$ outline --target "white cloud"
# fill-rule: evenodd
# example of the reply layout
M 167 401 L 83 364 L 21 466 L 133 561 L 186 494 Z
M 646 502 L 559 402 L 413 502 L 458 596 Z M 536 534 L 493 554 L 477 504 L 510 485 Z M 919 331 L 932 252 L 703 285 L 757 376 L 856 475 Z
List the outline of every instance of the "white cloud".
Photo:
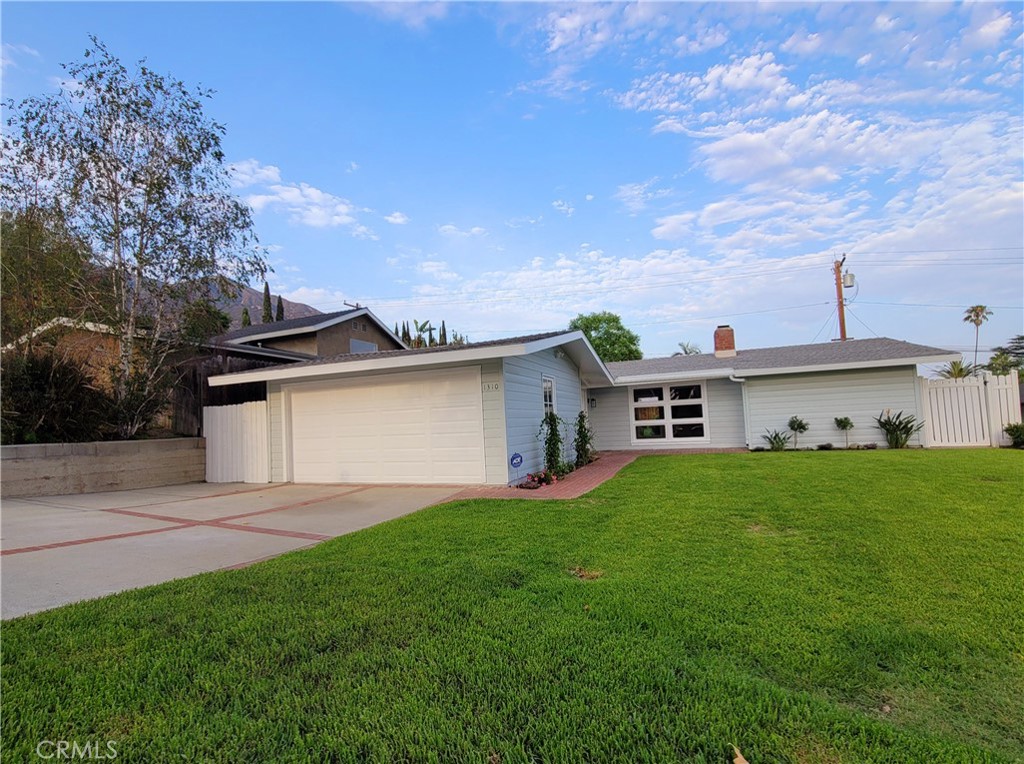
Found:
M 420 273 L 438 281 L 446 282 L 450 282 L 459 280 L 459 275 L 452 270 L 447 262 L 438 260 L 429 260 L 419 262 L 415 269 Z
M 388 20 L 398 22 L 411 29 L 418 30 L 423 30 L 431 23 L 445 18 L 449 9 L 449 3 L 436 0 L 431 0 L 424 2 L 410 2 L 403 0 L 392 2 L 358 3 L 355 7 L 365 9 Z
M 593 201 L 596 197 L 592 194 L 586 194 L 585 196 L 585 200 L 589 202 L 589 201 Z
M 275 184 L 268 187 L 270 193 L 250 195 L 246 200 L 257 213 L 267 209 L 282 209 L 290 216 L 291 222 L 318 228 L 322 228 L 352 225 L 356 223 L 355 208 L 348 200 L 335 196 L 305 183 L 298 184 Z M 365 234 L 366 229 L 360 226 L 353 230 L 356 235 Z
M 248 159 L 228 165 L 228 171 L 231 177 L 232 186 L 236 188 L 245 188 L 260 184 L 279 183 L 281 179 L 279 167 L 271 165 L 262 165 L 257 159 Z
M 410 220 L 408 216 L 401 212 L 397 211 L 385 216 L 386 223 L 387 222 L 394 225 L 406 225 Z
M 696 213 L 686 212 L 656 219 L 657 226 L 651 231 L 653 237 L 660 240 L 679 240 L 693 235 L 692 224 L 696 218 Z
M 796 32 L 781 45 L 782 51 L 806 55 L 817 52 L 821 47 L 824 40 L 821 34 L 815 33 Z
M 360 165 L 352 160 L 346 169 L 346 174 L 352 174 L 360 169 Z
M 33 58 L 40 59 L 41 57 L 40 53 L 35 49 L 23 44 L 2 43 L 2 54 L 0 54 L 0 66 L 5 69 L 9 67 L 19 68 L 16 59 L 28 56 Z
M 635 215 L 644 210 L 652 200 L 665 197 L 672 192 L 668 189 L 658 189 L 653 187 L 659 182 L 659 178 L 655 177 L 640 183 L 631 183 L 620 185 L 614 195 L 625 207 L 631 215 Z
M 962 43 L 966 49 L 989 49 L 998 45 L 1013 25 L 1013 17 L 1009 11 L 1001 15 L 990 18 L 977 26 L 973 26 L 965 32 Z
M 553 208 L 570 218 L 576 209 L 571 204 L 563 200 L 556 200 L 551 203 Z
M 723 46 L 728 40 L 728 34 L 726 28 L 720 24 L 710 27 L 703 23 L 693 35 L 681 35 L 675 39 L 674 44 L 682 55 L 695 55 Z
M 459 228 L 453 224 L 446 224 L 438 227 L 437 230 L 441 235 L 450 238 L 467 238 L 473 236 L 482 236 L 486 234 L 486 230 L 482 227 L 477 226 L 464 230 Z

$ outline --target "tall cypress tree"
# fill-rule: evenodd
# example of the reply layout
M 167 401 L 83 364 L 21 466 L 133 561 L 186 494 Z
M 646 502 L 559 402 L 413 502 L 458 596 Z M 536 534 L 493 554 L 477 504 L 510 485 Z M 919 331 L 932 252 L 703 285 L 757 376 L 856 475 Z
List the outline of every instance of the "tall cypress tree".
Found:
M 438 343 L 439 345 L 446 346 L 448 342 L 446 327 L 444 320 L 442 320 L 442 324 L 440 329 Z
M 272 305 L 270 292 L 268 283 L 265 280 L 264 285 L 263 297 L 262 316 L 262 323 L 267 324 L 273 321 Z
M 281 296 L 279 295 L 277 299 L 275 321 L 281 321 L 285 320 L 283 301 Z

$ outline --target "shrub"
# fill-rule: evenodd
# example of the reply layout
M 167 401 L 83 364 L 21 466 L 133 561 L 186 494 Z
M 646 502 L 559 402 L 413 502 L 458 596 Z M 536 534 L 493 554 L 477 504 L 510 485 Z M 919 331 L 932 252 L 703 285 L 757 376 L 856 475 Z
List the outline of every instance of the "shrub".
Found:
M 793 438 L 794 448 L 798 447 L 798 435 L 804 433 L 809 429 L 809 425 L 804 420 L 797 416 L 793 416 L 789 420 L 787 427 L 794 433 Z
M 1013 448 L 1024 448 L 1024 423 L 1019 422 L 1006 425 L 1002 431 L 1010 437 Z
M 575 437 L 573 442 L 573 446 L 576 454 L 575 466 L 580 467 L 590 463 L 594 460 L 594 433 L 590 427 L 588 418 L 586 412 L 581 410 L 578 414 L 575 423 Z
M 817 450 L 827 451 L 828 450 L 833 450 L 834 447 L 832 443 L 825 442 L 827 443 L 822 443 L 817 445 Z
M 769 450 L 774 451 L 784 451 L 792 435 L 777 430 L 771 431 L 766 430 L 767 434 L 761 436 L 764 441 L 768 444 Z
M 875 418 L 878 427 L 883 431 L 889 448 L 896 449 L 906 448 L 910 438 L 924 426 L 923 422 L 917 424 L 914 415 L 906 415 L 901 411 L 895 415 L 888 409 Z
M 555 471 L 563 461 L 562 450 L 563 441 L 561 427 L 565 423 L 553 412 L 545 412 L 537 436 L 543 440 L 544 450 L 544 470 Z
M 2 379 L 2 413 L 0 431 L 0 441 L 5 444 L 52 442 L 80 442 L 104 439 L 111 434 L 113 410 L 110 397 L 94 387 L 90 375 L 74 362 L 50 352 L 25 355 L 12 355 L 4 358 Z

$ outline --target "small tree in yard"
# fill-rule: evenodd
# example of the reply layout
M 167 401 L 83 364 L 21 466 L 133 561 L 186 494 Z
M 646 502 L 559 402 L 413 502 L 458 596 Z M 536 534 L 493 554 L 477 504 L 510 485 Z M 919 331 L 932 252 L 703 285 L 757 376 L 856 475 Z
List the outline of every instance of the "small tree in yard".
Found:
M 853 429 L 854 425 L 852 421 L 849 417 L 836 417 L 834 420 L 835 426 L 844 433 L 846 448 L 849 448 L 849 431 Z
M 92 284 L 93 303 L 103 310 L 97 318 L 114 329 L 118 356 L 112 372 L 112 394 L 118 436 L 128 438 L 143 430 L 167 401 L 172 353 L 188 344 L 182 336 L 182 310 L 188 305 L 235 293 L 238 285 L 266 274 L 266 257 L 255 247 L 250 209 L 231 194 L 229 174 L 220 145 L 224 127 L 206 118 L 202 107 L 211 92 L 187 87 L 181 82 L 154 72 L 142 62 L 131 72 L 94 36 L 82 62 L 63 66 L 68 76 L 59 94 L 6 103 L 8 114 L 0 166 L 3 209 L 14 212 L 34 205 L 57 210 L 70 235 L 83 242 L 92 254 L 92 271 L 101 275 L 99 286 Z
M 276 308 L 275 318 L 275 322 L 285 321 L 285 316 L 283 302 L 282 297 L 279 295 L 277 299 Z
M 251 318 L 247 307 L 243 307 L 241 317 L 241 326 L 244 328 L 251 326 Z
M 809 429 L 809 425 L 797 415 L 790 418 L 788 425 L 788 429 L 794 433 L 793 438 L 793 443 L 795 449 L 798 445 L 798 436 Z

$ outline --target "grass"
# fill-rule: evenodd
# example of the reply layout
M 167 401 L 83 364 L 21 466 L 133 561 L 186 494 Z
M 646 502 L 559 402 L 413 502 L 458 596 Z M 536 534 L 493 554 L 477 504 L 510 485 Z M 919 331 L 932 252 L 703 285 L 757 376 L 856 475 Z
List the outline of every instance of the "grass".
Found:
M 647 457 L 583 499 L 563 502 L 473 501 L 441 506 L 246 569 L 205 575 L 6 622 L 2 634 L 3 761 L 32 761 L 39 740 L 117 740 L 118 761 L 224 761 L 731 762 L 733 742 L 751 762 L 996 762 L 1024 760 L 1021 556 L 1024 460 L 1018 451 L 840 452 Z

